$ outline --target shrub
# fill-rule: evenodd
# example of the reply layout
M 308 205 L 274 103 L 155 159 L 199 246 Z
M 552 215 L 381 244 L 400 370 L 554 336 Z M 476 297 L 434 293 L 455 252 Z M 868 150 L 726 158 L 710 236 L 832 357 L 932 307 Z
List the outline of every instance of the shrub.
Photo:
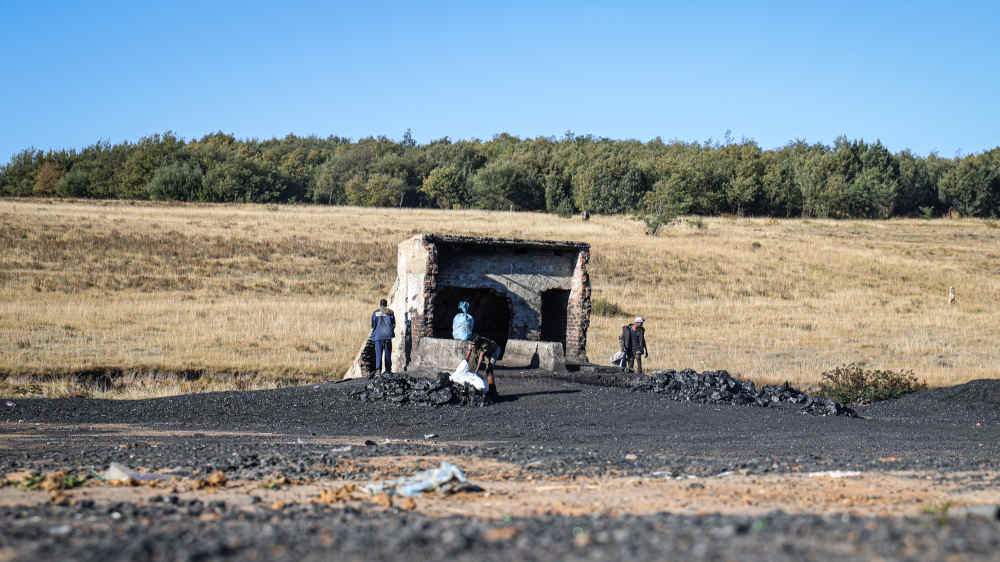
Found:
M 202 187 L 203 179 L 203 173 L 197 165 L 185 162 L 173 162 L 155 170 L 151 179 L 146 186 L 146 191 L 151 199 L 160 200 L 167 200 L 190 201 L 195 200 Z
M 61 196 L 66 197 L 87 197 L 90 193 L 90 183 L 89 174 L 84 170 L 80 168 L 74 168 L 60 178 L 55 187 L 56 192 Z
M 648 189 L 648 184 L 646 176 L 636 163 L 624 157 L 596 161 L 581 172 L 574 182 L 575 186 L 574 195 L 576 207 L 603 214 L 617 214 L 630 212 L 637 207 Z
M 821 379 L 819 393 L 840 402 L 861 405 L 899 397 L 906 394 L 927 389 L 926 383 L 917 379 L 912 371 L 866 370 L 860 364 L 852 363 L 824 372 Z
M 569 199 L 562 199 L 555 208 L 556 213 L 559 217 L 564 218 L 571 218 L 574 213 L 574 209 L 572 201 Z
M 651 236 L 656 236 L 660 229 L 674 223 L 677 219 L 677 215 L 669 212 L 662 212 L 657 214 L 648 214 L 640 217 L 645 224 L 646 228 L 645 233 Z
M 627 316 L 629 315 L 616 304 L 606 300 L 598 298 L 592 300 L 592 313 L 599 316 L 611 317 L 612 316 Z

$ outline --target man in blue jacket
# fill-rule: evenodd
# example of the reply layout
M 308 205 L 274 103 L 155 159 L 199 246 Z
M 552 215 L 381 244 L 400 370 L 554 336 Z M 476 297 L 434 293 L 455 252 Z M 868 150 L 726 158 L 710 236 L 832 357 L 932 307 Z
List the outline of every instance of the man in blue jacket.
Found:
M 394 312 L 388 308 L 386 299 L 381 299 L 379 308 L 372 313 L 371 322 L 372 331 L 371 337 L 375 345 L 375 365 L 374 374 L 379 374 L 384 366 L 384 373 L 391 373 L 392 340 L 394 336 L 395 324 Z

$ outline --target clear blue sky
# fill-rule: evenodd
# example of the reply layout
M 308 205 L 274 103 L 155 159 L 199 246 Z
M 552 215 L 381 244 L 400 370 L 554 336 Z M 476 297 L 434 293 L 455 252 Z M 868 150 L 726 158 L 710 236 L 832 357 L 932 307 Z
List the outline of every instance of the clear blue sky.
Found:
M 409 127 L 420 144 L 443 137 L 488 139 L 503 131 L 522 137 L 561 135 L 566 131 L 620 139 L 719 140 L 727 130 L 772 149 L 796 138 L 829 144 L 839 135 L 881 142 L 894 152 L 907 148 L 922 156 L 934 150 L 946 157 L 983 151 L 1000 145 L 1000 10 L 994 2 L 674 2 L 437 2 L 115 1 L 59 2 L 0 0 L 0 164 L 24 148 L 80 148 L 101 139 L 115 143 L 170 129 L 189 140 L 219 130 L 244 138 L 282 137 L 286 134 L 351 137 L 384 135 L 397 139 Z

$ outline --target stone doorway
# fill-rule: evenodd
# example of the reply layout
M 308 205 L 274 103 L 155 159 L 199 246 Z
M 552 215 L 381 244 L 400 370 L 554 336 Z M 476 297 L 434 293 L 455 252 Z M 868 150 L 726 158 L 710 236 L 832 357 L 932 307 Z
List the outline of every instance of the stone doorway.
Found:
M 561 343 L 565 353 L 570 290 L 552 289 L 541 293 L 542 304 L 541 309 L 541 320 L 540 339 L 544 341 L 557 342 Z

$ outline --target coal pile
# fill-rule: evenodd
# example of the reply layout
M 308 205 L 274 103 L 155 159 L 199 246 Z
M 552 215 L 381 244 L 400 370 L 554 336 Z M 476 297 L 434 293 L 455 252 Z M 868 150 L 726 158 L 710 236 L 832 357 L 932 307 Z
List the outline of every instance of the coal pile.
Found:
M 478 407 L 487 405 L 489 402 L 482 392 L 467 384 L 457 384 L 451 381 L 448 373 L 440 372 L 436 378 L 422 377 L 412 377 L 401 374 L 380 374 L 369 377 L 365 387 L 352 393 L 353 398 L 369 402 L 386 401 L 402 404 L 412 404 L 426 406 L 437 406 L 454 405 Z
M 746 406 L 750 405 L 763 407 L 783 403 L 803 406 L 800 411 L 805 414 L 824 416 L 839 416 L 858 417 L 854 410 L 830 399 L 810 397 L 805 393 L 790 386 L 787 382 L 781 385 L 766 385 L 758 390 L 752 381 L 742 381 L 734 378 L 726 371 L 707 371 L 700 373 L 690 369 L 679 371 L 670 370 L 654 372 L 651 376 L 637 375 L 622 375 L 628 388 L 636 391 L 660 393 L 678 401 Z

